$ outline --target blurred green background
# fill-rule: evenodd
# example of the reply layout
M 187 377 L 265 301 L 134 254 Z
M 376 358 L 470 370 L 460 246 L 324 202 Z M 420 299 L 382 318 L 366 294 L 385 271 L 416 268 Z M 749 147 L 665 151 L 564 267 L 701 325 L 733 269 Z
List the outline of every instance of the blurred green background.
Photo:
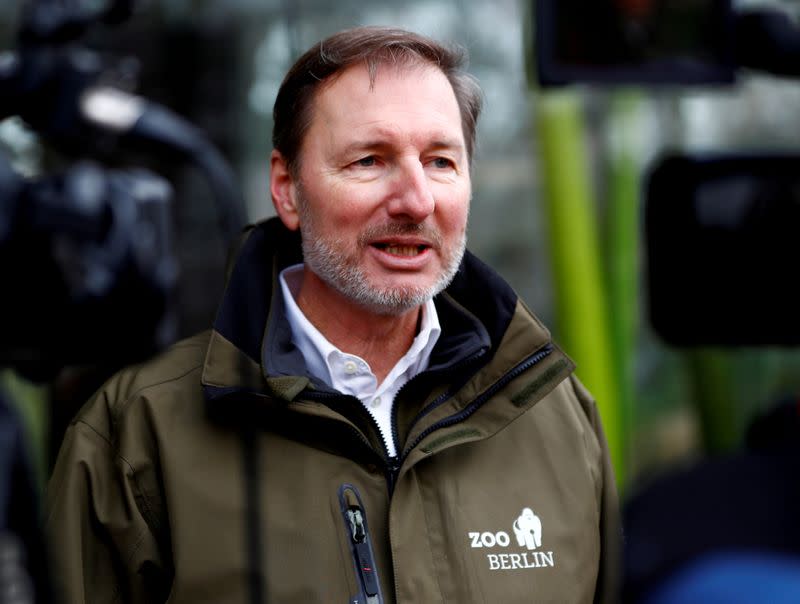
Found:
M 424 0 L 399 3 L 308 0 L 151 0 L 122 26 L 94 28 L 85 39 L 86 44 L 137 66 L 136 91 L 175 110 L 204 128 L 232 163 L 244 190 L 251 221 L 273 214 L 267 187 L 272 105 L 283 74 L 299 54 L 317 40 L 340 29 L 365 24 L 395 25 L 466 46 L 471 58 L 470 70 L 480 81 L 487 99 L 479 127 L 469 239 L 470 248 L 498 270 L 552 330 L 556 339 L 578 361 L 578 373 L 599 400 L 621 487 L 627 492 L 665 470 L 736 448 L 750 419 L 786 397 L 796 398 L 800 388 L 800 350 L 772 348 L 682 351 L 668 347 L 654 335 L 647 321 L 641 211 L 642 178 L 664 150 L 797 150 L 800 131 L 800 82 L 745 71 L 732 87 L 606 88 L 581 84 L 556 92 L 540 91 L 531 79 L 531 5 L 517 0 Z M 209 325 L 222 287 L 225 250 L 216 231 L 210 194 L 200 176 L 182 166 L 158 165 L 176 187 L 175 217 L 181 273 L 179 304 L 181 336 L 203 329 Z M 32 386 L 7 371 L 1 377 L 23 409 L 43 482 L 58 439 L 47 442 L 50 386 Z M 32 175 L 47 171 L 51 157 L 46 146 L 15 117 L 0 122 L 0 150 L 12 157 L 18 169 Z M 5 0 L 0 4 L 0 50 L 13 49 L 21 2 Z M 736 6 L 776 5 L 799 16 L 798 3 L 750 1 Z M 83 400 L 58 400 L 72 413 Z

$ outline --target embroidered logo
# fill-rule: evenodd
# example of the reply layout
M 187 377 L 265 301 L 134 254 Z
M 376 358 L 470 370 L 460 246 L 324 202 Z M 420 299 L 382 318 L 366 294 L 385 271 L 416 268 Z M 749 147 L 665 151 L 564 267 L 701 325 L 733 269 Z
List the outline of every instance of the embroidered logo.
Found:
M 538 551 L 542 546 L 543 533 L 541 520 L 530 507 L 525 507 L 511 525 L 518 547 L 526 549 L 518 552 L 498 553 L 486 553 L 489 570 L 509 570 L 555 567 L 555 556 L 553 551 Z M 502 530 L 498 531 L 469 532 L 470 547 L 474 549 L 488 549 L 501 548 L 506 549 L 512 547 L 509 533 Z

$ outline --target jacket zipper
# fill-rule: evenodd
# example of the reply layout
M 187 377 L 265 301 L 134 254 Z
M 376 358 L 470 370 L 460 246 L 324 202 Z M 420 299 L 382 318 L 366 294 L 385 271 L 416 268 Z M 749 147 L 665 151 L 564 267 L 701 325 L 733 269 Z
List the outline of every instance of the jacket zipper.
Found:
M 422 431 L 405 449 L 389 469 L 389 476 L 387 480 L 390 487 L 390 497 L 396 482 L 400 468 L 410 453 L 422 440 L 435 431 L 461 422 L 467 419 L 500 390 L 517 377 L 537 364 L 549 355 L 554 349 L 553 344 L 549 344 L 528 357 L 511 369 L 488 389 L 460 411 L 439 421 Z M 439 405 L 449 398 L 453 393 L 449 391 L 436 399 L 432 404 Z M 425 415 L 426 411 L 419 414 L 412 424 Z
M 369 414 L 369 420 L 380 436 L 383 450 L 382 461 L 384 465 L 389 494 L 393 493 L 394 482 L 399 466 L 398 461 L 398 457 L 389 455 L 385 435 L 373 417 Z M 304 397 L 313 400 L 321 401 L 341 398 L 346 395 L 316 391 L 304 391 Z M 369 440 L 356 428 L 350 426 L 350 430 L 356 435 L 358 439 L 368 447 L 371 451 L 375 452 Z M 389 436 L 394 439 L 395 446 L 398 446 L 397 430 L 395 425 L 396 419 L 393 411 L 392 426 L 393 434 Z M 361 406 L 362 401 L 358 401 Z
M 422 410 L 412 421 L 410 427 L 412 427 L 423 417 L 442 404 L 452 396 L 455 390 L 454 388 L 450 388 L 435 399 Z M 460 361 L 455 365 L 447 369 L 446 373 L 457 374 L 460 369 L 473 363 L 485 354 L 485 348 Z M 399 432 L 397 424 L 397 406 L 393 405 L 391 417 L 391 423 L 392 437 L 395 443 L 399 445 Z M 417 376 L 402 386 L 395 396 L 396 401 L 408 384 L 415 380 Z
M 339 487 L 338 495 L 341 511 L 353 561 L 356 580 L 359 587 L 359 593 L 350 599 L 350 604 L 383 604 L 384 600 L 381 592 L 379 578 L 363 503 L 356 487 L 350 484 L 344 484 Z
M 422 410 L 411 422 L 410 427 L 412 427 L 423 417 L 448 400 L 453 394 L 457 388 L 450 388 L 435 399 Z M 401 460 L 399 456 L 389 458 L 386 467 L 386 478 L 390 497 L 394 490 L 396 480 L 399 470 L 401 464 Z M 460 369 L 473 363 L 485 355 L 486 349 L 482 349 L 477 352 L 463 359 L 451 367 L 447 368 L 446 373 L 457 374 Z M 397 406 L 393 405 L 391 416 L 391 423 L 392 437 L 396 445 L 399 445 L 399 430 L 397 424 Z M 421 375 L 424 374 L 419 374 L 404 384 L 396 394 L 395 399 L 396 401 L 404 389 Z
M 351 398 L 357 401 L 359 405 L 364 405 L 361 401 L 353 396 L 328 392 L 312 390 L 304 390 L 302 394 L 304 398 L 321 402 L 328 400 L 346 398 Z M 383 450 L 383 461 L 394 459 L 389 456 L 387 446 L 386 437 L 375 419 L 367 412 L 368 419 L 375 428 L 380 437 Z M 366 445 L 370 450 L 374 451 L 371 443 L 357 428 L 350 426 L 351 431 L 355 433 L 360 441 Z

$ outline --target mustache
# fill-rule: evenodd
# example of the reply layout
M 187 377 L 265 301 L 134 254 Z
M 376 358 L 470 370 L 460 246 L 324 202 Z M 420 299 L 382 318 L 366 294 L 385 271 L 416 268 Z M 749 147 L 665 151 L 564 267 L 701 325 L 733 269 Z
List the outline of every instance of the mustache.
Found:
M 358 240 L 360 246 L 366 246 L 372 241 L 388 238 L 395 236 L 406 236 L 411 235 L 423 239 L 434 248 L 439 249 L 442 245 L 443 239 L 441 234 L 437 229 L 421 223 L 393 222 L 380 225 L 375 225 L 368 227 L 360 233 Z

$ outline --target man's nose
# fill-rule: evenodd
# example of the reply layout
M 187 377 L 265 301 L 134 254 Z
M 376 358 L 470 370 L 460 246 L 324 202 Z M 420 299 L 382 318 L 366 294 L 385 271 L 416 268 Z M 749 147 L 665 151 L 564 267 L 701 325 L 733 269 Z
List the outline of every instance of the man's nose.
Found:
M 387 210 L 392 217 L 402 217 L 415 223 L 419 223 L 432 214 L 435 208 L 435 202 L 428 178 L 422 165 L 418 160 L 412 159 L 399 165 L 396 176 L 391 197 L 387 205 Z

